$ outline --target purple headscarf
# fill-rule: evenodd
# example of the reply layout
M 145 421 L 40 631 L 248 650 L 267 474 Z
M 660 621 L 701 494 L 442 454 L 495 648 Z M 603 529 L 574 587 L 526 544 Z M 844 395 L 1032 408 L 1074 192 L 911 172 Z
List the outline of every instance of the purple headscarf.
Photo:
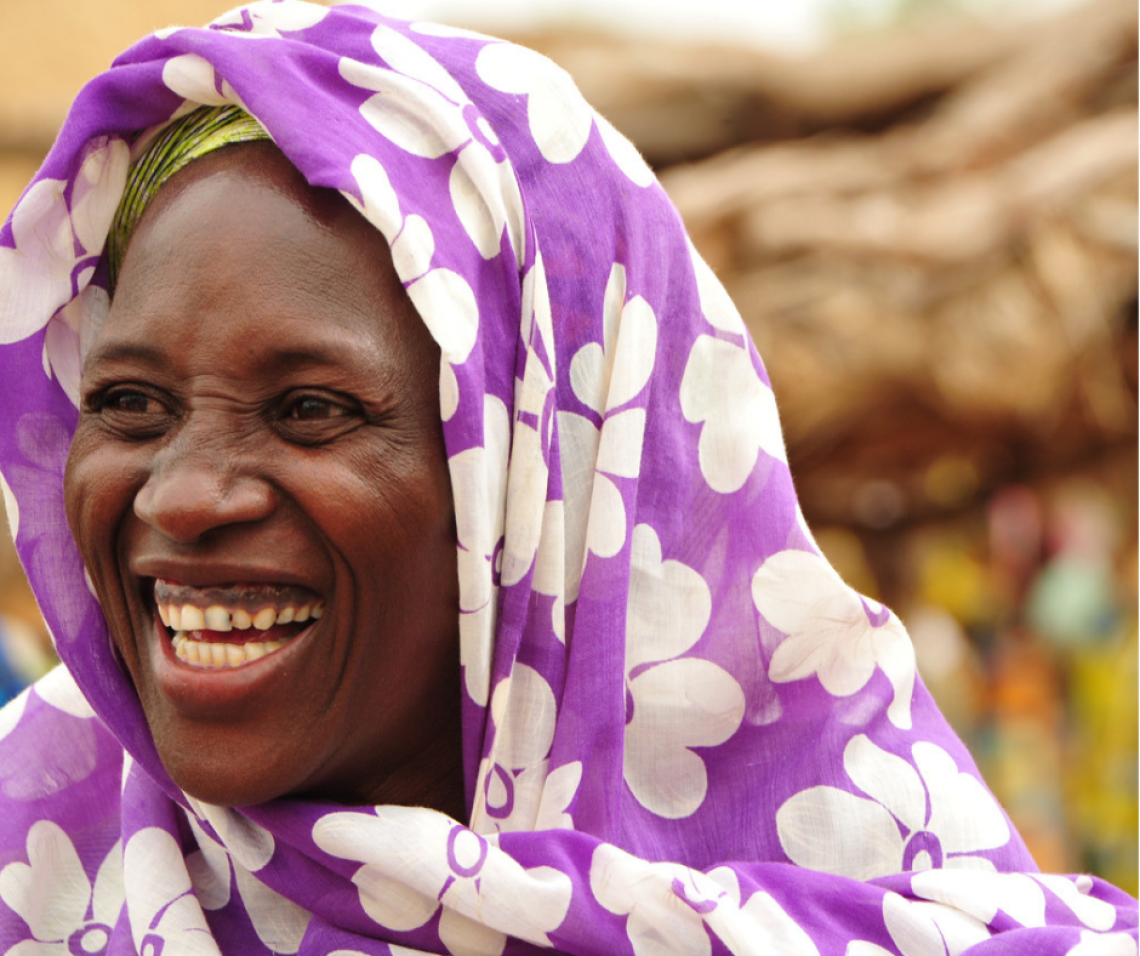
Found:
M 0 479 L 19 551 L 65 664 L 0 712 L 0 953 L 490 954 L 553 951 L 581 954 L 961 954 L 1136 954 L 1136 902 L 1093 877 L 1042 876 L 917 677 L 910 641 L 894 614 L 849 590 L 819 553 L 798 509 L 769 382 L 735 307 L 690 244 L 676 212 L 634 148 L 586 104 L 566 74 L 534 52 L 465 31 L 389 19 L 368 8 L 264 0 L 199 29 L 168 29 L 139 43 L 82 91 L 51 154 L 0 233 Z M 290 798 L 239 810 L 206 805 L 181 793 L 162 767 L 133 687 L 115 662 L 107 629 L 64 518 L 62 472 L 74 424 L 81 357 L 109 307 L 100 255 L 131 162 L 158 127 L 202 104 L 237 103 L 254 116 L 311 184 L 340 190 L 389 241 L 397 272 L 441 350 L 440 404 L 457 514 L 468 826 L 428 809 L 398 806 L 350 808 Z

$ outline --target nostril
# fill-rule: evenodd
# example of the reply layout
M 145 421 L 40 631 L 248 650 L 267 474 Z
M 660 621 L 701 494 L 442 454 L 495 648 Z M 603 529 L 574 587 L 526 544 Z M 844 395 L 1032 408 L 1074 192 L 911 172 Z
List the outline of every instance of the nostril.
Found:
M 135 496 L 134 511 L 141 520 L 173 540 L 189 544 L 218 527 L 259 521 L 272 513 L 274 506 L 272 491 L 268 483 L 252 475 L 235 475 L 228 471 L 207 466 L 186 464 L 176 468 L 167 467 L 154 471 Z

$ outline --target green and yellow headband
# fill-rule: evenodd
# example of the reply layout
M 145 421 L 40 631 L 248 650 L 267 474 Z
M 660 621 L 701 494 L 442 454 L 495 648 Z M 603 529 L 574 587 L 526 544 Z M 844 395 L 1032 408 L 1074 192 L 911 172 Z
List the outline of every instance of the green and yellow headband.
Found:
M 113 294 L 129 240 L 147 208 L 161 187 L 178 172 L 193 161 L 223 146 L 270 139 L 269 134 L 253 117 L 237 106 L 228 105 L 220 107 L 200 107 L 167 126 L 130 167 L 124 192 L 116 212 L 107 241 L 107 255 L 110 290 Z

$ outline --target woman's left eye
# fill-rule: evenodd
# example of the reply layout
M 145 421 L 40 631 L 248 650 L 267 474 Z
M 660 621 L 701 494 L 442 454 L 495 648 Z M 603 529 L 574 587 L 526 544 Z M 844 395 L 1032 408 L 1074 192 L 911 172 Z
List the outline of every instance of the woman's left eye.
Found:
M 347 417 L 353 413 L 353 409 L 341 402 L 319 396 L 306 395 L 298 398 L 289 404 L 286 409 L 285 418 L 293 420 L 308 421 L 333 419 Z
M 284 396 L 278 407 L 275 428 L 285 440 L 302 445 L 321 445 L 332 442 L 354 430 L 366 420 L 362 406 L 351 397 L 333 393 L 297 392 Z

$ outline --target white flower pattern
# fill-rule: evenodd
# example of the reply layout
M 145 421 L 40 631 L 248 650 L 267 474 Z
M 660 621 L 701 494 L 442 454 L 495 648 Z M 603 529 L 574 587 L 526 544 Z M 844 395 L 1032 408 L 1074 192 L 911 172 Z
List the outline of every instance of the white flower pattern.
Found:
M 1064 877 L 1000 873 L 976 870 L 946 869 L 917 872 L 911 879 L 911 890 L 918 900 L 908 900 L 893 892 L 886 894 L 883 901 L 883 919 L 893 942 L 902 956 L 958 956 L 970 947 L 991 937 L 988 925 L 992 924 L 1000 911 L 1022 926 L 1029 928 L 1047 926 L 1045 897 L 1041 886 L 1046 886 L 1063 899 L 1078 897 L 1089 905 L 1084 911 L 1103 929 L 1111 928 L 1116 914 L 1110 904 L 1082 895 L 1074 881 Z M 880 945 L 866 941 L 854 941 L 847 947 L 846 956 L 891 956 Z M 1096 953 L 1095 942 L 1108 938 L 1096 933 L 1086 933 L 1092 944 L 1088 954 Z
M 686 236 L 686 242 L 697 285 L 697 290 L 702 312 L 706 320 L 718 330 L 743 337 L 747 334 L 743 320 L 724 287 L 690 240 Z
M 1039 884 L 1027 875 L 985 872 L 972 868 L 968 870 L 956 869 L 932 869 L 917 873 L 911 879 L 912 893 L 921 899 L 944 904 L 969 915 L 984 924 L 992 923 L 999 909 L 1024 926 L 1045 926 L 1045 897 Z
M 626 685 L 632 711 L 625 727 L 624 779 L 639 803 L 658 816 L 673 819 L 689 816 L 699 808 L 707 793 L 707 773 L 703 759 L 693 748 L 719 746 L 737 731 L 744 714 L 744 694 L 736 680 L 719 666 L 703 658 L 681 657 L 699 641 L 710 619 L 712 599 L 708 585 L 697 571 L 675 560 L 663 560 L 660 540 L 651 525 L 638 524 L 633 531 L 632 564 L 626 623 Z
M 128 839 L 123 855 L 124 883 L 131 905 L 128 909 L 133 940 L 139 956 L 221 956 L 198 900 L 194 893 L 181 848 L 169 832 L 154 826 L 139 830 Z
M 495 956 L 522 943 L 653 956 L 719 952 L 867 956 L 952 956 L 1016 922 L 1029 930 L 1054 924 L 1070 956 L 1135 956 L 1134 910 L 1088 878 L 995 873 L 1030 861 L 926 700 L 914 702 L 914 658 L 899 621 L 831 576 L 798 512 L 771 390 L 735 306 L 689 242 L 637 149 L 584 103 L 567 75 L 544 58 L 468 31 L 400 23 L 369 2 L 341 7 L 268 0 L 223 15 L 207 31 L 172 27 L 131 50 L 126 65 L 94 84 L 4 230 L 0 256 L 0 342 L 9 415 L 0 488 L 32 580 L 101 717 L 62 668 L 0 710 L 0 800 L 17 819 L 0 873 L 6 947 L 16 956 L 122 949 L 165 956 L 251 949 L 349 956 L 378 949 L 411 956 L 419 949 L 376 942 L 378 924 L 454 956 Z M 199 104 L 242 103 L 245 95 L 306 177 L 339 186 L 387 239 L 398 274 L 441 348 L 439 390 L 457 509 L 467 752 L 484 743 L 471 829 L 422 807 L 271 806 L 244 813 L 170 797 L 155 754 L 134 745 L 138 763 L 114 741 L 146 742 L 143 715 L 123 702 L 85 572 L 66 529 L 60 488 L 84 351 L 109 310 L 95 268 L 130 159 L 148 141 L 112 117 L 175 118 Z M 779 844 L 800 869 L 761 861 L 701 871 L 638 859 L 590 835 L 622 830 L 654 859 Z M 741 797 L 757 747 L 813 743 L 822 726 L 822 744 L 785 768 L 806 781 L 796 793 L 781 770 Z M 625 687 L 627 720 L 618 736 L 612 694 L 593 712 L 593 665 L 606 666 L 607 693 Z M 841 898 L 853 885 L 825 874 L 890 879 Z
M 93 719 L 96 715 L 66 667 L 62 664 L 57 666 L 33 685 L 35 693 L 41 700 L 74 717 L 82 719 Z
M 637 186 L 647 187 L 656 182 L 656 176 L 632 142 L 600 114 L 595 113 L 595 119 L 602 137 L 603 142 L 612 159 L 624 175 Z
M 552 946 L 546 934 L 558 928 L 568 912 L 572 890 L 568 876 L 551 867 L 525 869 L 492 842 L 441 814 L 420 808 L 378 806 L 374 815 L 357 812 L 341 812 L 324 815 L 313 827 L 313 839 L 320 848 L 333 856 L 362 863 L 354 875 L 362 908 L 374 922 L 393 930 L 406 931 L 425 925 L 442 906 L 438 931 L 441 940 L 453 956 L 499 956 L 505 947 L 507 926 L 513 935 L 544 947 Z
M 354 159 L 351 169 L 361 195 L 359 200 L 348 192 L 344 194 L 389 240 L 395 267 L 400 278 L 406 283 L 409 296 L 440 347 L 444 364 L 461 364 L 466 361 L 476 343 L 479 325 L 479 307 L 469 283 L 457 273 L 445 268 L 430 268 L 434 250 L 434 237 L 428 222 L 416 213 L 403 217 L 398 198 L 383 166 L 373 157 L 361 154 Z
M 309 913 L 261 882 L 242 861 L 261 869 L 272 857 L 272 836 L 247 821 L 236 823 L 240 818 L 236 811 L 211 806 L 210 822 L 225 837 L 229 852 L 205 831 L 194 813 L 186 814 L 199 848 L 186 856 L 186 868 L 201 907 L 205 910 L 220 910 L 229 903 L 235 885 L 246 913 L 257 936 L 273 952 L 288 955 L 298 952 L 311 917 Z M 200 812 L 208 806 L 194 801 L 195 808 Z
M 218 836 L 221 842 L 238 863 L 252 871 L 261 870 L 271 860 L 275 850 L 275 841 L 271 833 L 251 820 L 236 809 L 208 804 L 187 795 L 187 800 L 197 817 L 208 822 Z
M 913 768 L 907 761 L 876 746 L 866 735 L 855 735 L 844 748 L 844 767 L 851 781 L 872 799 L 867 799 L 830 786 L 815 786 L 793 795 L 777 810 L 776 821 L 781 846 L 792 862 L 811 869 L 866 880 L 906 871 L 945 867 L 993 871 L 993 863 L 974 853 L 1004 846 L 1011 836 L 1007 820 L 994 799 L 976 778 L 960 771 L 944 749 L 927 741 L 912 745 Z M 846 837 L 858 832 L 858 841 Z
M 511 675 L 498 683 L 491 701 L 491 714 L 495 729 L 492 754 L 481 762 L 471 828 L 486 832 L 504 832 L 543 829 L 573 829 L 573 820 L 567 810 L 574 798 L 581 779 L 582 765 L 577 760 L 549 772 L 548 755 L 553 742 L 557 716 L 557 706 L 554 694 L 546 680 L 533 668 L 516 662 Z
M 538 255 L 523 280 L 521 341 L 525 344 L 522 379 L 516 382 L 513 430 L 507 478 L 507 500 L 501 568 L 501 582 L 506 586 L 517 584 L 536 566 L 545 520 L 550 477 L 542 435 L 539 430 L 552 391 L 556 365 L 554 360 L 552 318 L 542 256 Z M 549 356 L 549 369 L 539 353 Z M 549 446 L 549 431 L 545 439 Z
M 122 846 L 116 842 L 100 865 L 93 885 L 88 878 L 70 838 L 55 822 L 42 820 L 32 825 L 27 834 L 28 863 L 12 862 L 0 870 L 0 899 L 28 925 L 35 945 L 19 944 L 8 952 L 63 956 L 76 951 L 97 955 L 105 952 L 124 901 Z
M 1112 928 L 1116 920 L 1116 910 L 1110 903 L 1089 895 L 1093 885 L 1090 877 L 1082 874 L 1073 879 L 1061 875 L 1033 873 L 1033 879 L 1048 889 L 1059 899 L 1087 926 L 1094 930 L 1105 931 Z
M 66 181 L 44 178 L 33 183 L 12 212 L 11 225 L 14 248 L 0 245 L 0 345 L 21 341 L 40 329 L 88 283 L 125 183 L 130 151 L 123 140 L 114 138 L 93 141 L 68 199 Z
M 310 28 L 321 22 L 327 14 L 327 9 L 316 4 L 298 2 L 294 0 L 259 0 L 259 1 L 234 10 L 215 19 L 211 25 L 216 29 L 237 32 L 249 37 L 282 37 L 282 31 L 291 32 Z
M 492 567 L 494 554 L 503 536 L 510 423 L 506 406 L 494 395 L 484 397 L 484 444 L 467 449 L 449 457 L 449 470 L 455 495 L 460 589 L 460 653 L 468 696 L 485 706 L 488 696 L 498 589 Z
M 886 927 L 901 956 L 958 956 L 970 947 L 989 939 L 990 933 L 983 922 L 950 906 L 933 902 L 909 901 L 895 893 L 889 891 L 883 899 L 883 916 Z
M 0 741 L 7 737 L 18 725 L 25 711 L 31 691 L 29 687 L 25 689 L 0 709 Z
M 818 956 L 818 950 L 808 935 L 790 918 L 767 892 L 754 892 L 742 906 L 739 880 L 730 867 L 718 867 L 707 874 L 676 863 L 649 863 L 614 846 L 602 843 L 593 853 L 590 870 L 590 884 L 596 900 L 611 913 L 627 916 L 626 931 L 635 956 L 708 956 L 712 950 L 706 927 L 712 930 L 733 956 L 763 953 L 767 956 Z
M 1113 933 L 1096 933 L 1085 930 L 1081 932 L 1079 943 L 1067 951 L 1066 956 L 1137 956 L 1138 951 L 1137 940 L 1131 935 L 1125 932 Z
M 701 425 L 697 454 L 701 471 L 710 488 L 722 494 L 734 493 L 742 487 L 755 468 L 760 450 L 782 463 L 787 460 L 774 397 L 770 387 L 760 380 L 746 347 L 704 334 L 697 337 L 690 351 L 680 389 L 681 410 L 686 420 Z
M 172 91 L 183 97 L 187 102 L 182 111 L 186 112 L 200 105 L 221 106 L 228 104 L 240 104 L 240 98 L 227 81 L 218 82 L 214 66 L 198 54 L 188 53 L 171 58 L 163 66 L 163 82 Z
M 79 286 L 88 283 L 76 297 L 59 311 L 47 325 L 44 346 L 44 354 L 48 367 L 74 406 L 78 408 L 81 370 L 83 359 L 96 331 L 101 327 L 109 312 L 110 298 L 105 289 L 88 282 L 94 269 L 85 269 L 79 276 Z
M 605 148 L 621 173 L 637 186 L 645 188 L 657 181 L 655 175 L 633 144 L 585 101 L 568 73 L 545 56 L 514 44 L 492 43 L 481 49 L 476 65 L 480 78 L 489 86 L 501 92 L 527 96 L 527 114 L 530 133 L 541 154 L 549 163 L 562 164 L 574 161 L 587 145 L 593 125 L 596 121 Z
M 480 52 L 475 65 L 479 75 L 487 85 L 501 92 L 527 95 L 527 114 L 531 135 L 544 158 L 550 163 L 563 164 L 573 161 L 586 145 L 592 127 L 593 111 L 582 97 L 569 74 L 538 53 L 512 44 L 499 43 L 486 45 Z
M 878 666 L 887 676 L 895 693 L 886 713 L 894 725 L 905 730 L 911 728 L 911 702 L 916 672 L 914 651 L 907 633 L 894 614 L 860 596 L 843 582 L 823 557 L 806 551 L 786 550 L 767 558 L 752 578 L 752 596 L 757 610 L 770 624 L 787 636 L 774 651 L 769 667 L 769 679 L 778 684 L 818 675 L 822 687 L 834 696 L 847 697 L 863 689 Z
M 449 190 L 455 211 L 471 241 L 485 260 L 500 255 L 504 227 L 520 266 L 525 253 L 521 196 L 514 172 L 485 118 L 470 124 L 465 108 L 471 103 L 461 86 L 427 51 L 396 30 L 380 24 L 371 35 L 372 45 L 387 69 L 344 57 L 339 64 L 342 77 L 350 83 L 376 93 L 360 107 L 360 112 L 374 128 L 410 154 L 433 159 L 455 150 L 458 156 L 449 176 Z
M 0 741 L 8 736 L 28 714 L 26 726 L 48 726 L 53 719 L 33 704 L 29 712 L 29 704 L 35 697 L 44 704 L 73 718 L 66 734 L 61 734 L 51 748 L 42 748 L 23 755 L 0 750 L 0 792 L 6 797 L 23 801 L 40 800 L 81 783 L 89 777 L 96 767 L 95 750 L 96 738 L 92 723 L 94 713 L 65 666 L 60 664 L 0 710 Z
M 652 373 L 656 357 L 657 323 L 653 310 L 640 295 L 626 301 L 626 270 L 620 263 L 613 264 L 603 296 L 603 342 L 589 342 L 576 352 L 570 364 L 570 383 L 577 399 L 604 421 L 600 430 L 589 417 L 570 411 L 558 412 L 559 438 L 565 447 L 563 477 L 566 514 L 566 601 L 576 600 L 587 552 L 610 558 L 622 549 L 627 539 L 627 520 L 621 493 L 614 479 L 639 477 L 645 424 L 645 409 L 624 407 L 642 392 Z

